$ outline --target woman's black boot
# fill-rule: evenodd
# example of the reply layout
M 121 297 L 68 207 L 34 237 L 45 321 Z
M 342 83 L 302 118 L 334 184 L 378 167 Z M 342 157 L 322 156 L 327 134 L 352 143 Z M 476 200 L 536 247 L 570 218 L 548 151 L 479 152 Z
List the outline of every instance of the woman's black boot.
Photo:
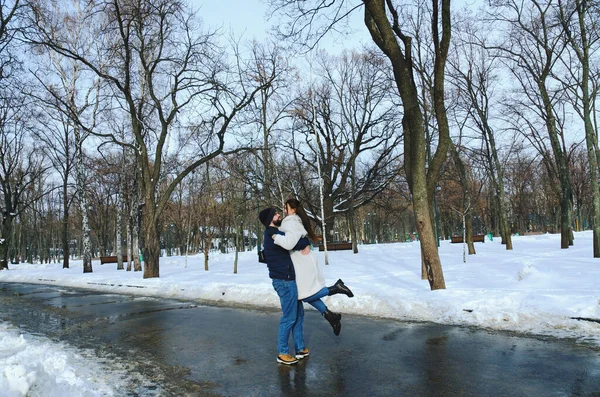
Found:
M 340 334 L 341 328 L 341 314 L 336 313 L 332 312 L 327 309 L 326 309 L 323 315 L 325 318 L 331 325 L 333 329 L 334 335 L 338 336 Z
M 344 294 L 348 296 L 349 297 L 353 297 L 354 295 L 351 290 L 347 287 L 341 279 L 338 279 L 338 280 L 333 286 L 329 287 L 327 287 L 329 291 L 329 296 L 337 294 Z

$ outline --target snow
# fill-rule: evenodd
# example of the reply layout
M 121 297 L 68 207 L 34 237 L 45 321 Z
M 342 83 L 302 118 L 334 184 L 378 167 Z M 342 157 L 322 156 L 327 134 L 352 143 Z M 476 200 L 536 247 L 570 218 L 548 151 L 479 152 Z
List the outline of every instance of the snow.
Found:
M 331 311 L 404 320 L 471 326 L 563 338 L 572 338 L 584 344 L 600 346 L 600 324 L 594 320 L 600 321 L 600 291 L 597 286 L 600 275 L 600 258 L 593 259 L 592 232 L 576 232 L 574 246 L 560 250 L 560 235 L 513 236 L 513 251 L 506 251 L 498 238 L 474 244 L 478 254 L 469 256 L 463 261 L 463 245 L 442 241 L 439 249 L 447 289 L 431 291 L 427 280 L 421 280 L 419 242 L 366 245 L 361 245 L 356 255 L 349 251 L 328 252 L 329 265 L 323 266 L 326 279 L 331 285 L 340 277 L 355 293 L 354 299 L 339 295 L 323 299 Z M 116 271 L 116 264 L 100 266 L 98 259 L 93 261 L 93 273 L 83 274 L 82 261 L 71 261 L 71 269 L 62 269 L 61 263 L 11 265 L 9 270 L 0 272 L 0 281 L 34 283 L 86 288 L 108 292 L 233 305 L 278 307 L 279 301 L 271 285 L 265 265 L 258 263 L 256 251 L 239 253 L 238 274 L 233 274 L 235 253 L 211 253 L 208 272 L 204 270 L 203 254 L 187 257 L 162 257 L 160 261 L 160 278 L 144 279 L 141 272 Z M 44 389 L 44 396 L 74 395 L 68 391 L 76 390 L 82 396 L 113 395 L 124 380 L 118 369 L 109 368 L 92 354 L 41 338 L 26 334 L 4 323 L 0 324 L 0 396 L 37 396 Z M 324 253 L 315 251 L 323 265 Z
M 0 323 L 0 396 L 5 397 L 29 396 L 33 397 L 86 396 L 114 396 L 116 390 L 127 385 L 122 381 L 125 377 L 125 371 L 115 371 L 109 369 L 88 351 L 74 349 L 65 344 L 52 342 L 46 338 L 19 333 L 17 329 L 4 323 Z

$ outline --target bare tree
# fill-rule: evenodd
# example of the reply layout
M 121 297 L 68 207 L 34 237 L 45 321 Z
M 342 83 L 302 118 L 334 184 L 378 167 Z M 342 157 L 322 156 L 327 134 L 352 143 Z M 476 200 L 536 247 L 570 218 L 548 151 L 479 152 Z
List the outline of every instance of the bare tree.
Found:
M 357 237 L 353 220 L 355 211 L 369 203 L 377 194 L 381 193 L 396 175 L 400 154 L 398 148 L 402 140 L 400 121 L 389 76 L 382 69 L 385 60 L 376 53 L 366 51 L 343 54 L 339 57 L 329 57 L 322 53 L 319 59 L 320 67 L 316 72 L 320 77 L 317 88 L 312 87 L 307 94 L 301 94 L 297 101 L 296 122 L 291 133 L 291 140 L 282 139 L 282 146 L 291 150 L 301 172 L 287 179 L 294 182 L 287 187 L 301 200 L 320 226 L 324 223 L 331 226 L 327 229 L 332 232 L 336 217 L 347 215 L 355 252 Z M 319 203 L 315 199 L 315 179 L 318 174 L 317 162 L 321 163 L 321 176 L 323 180 L 324 211 L 325 219 L 320 219 Z M 320 137 L 315 145 L 314 134 Z
M 261 86 L 248 81 L 239 57 L 239 68 L 227 65 L 220 49 L 216 46 L 214 33 L 201 33 L 192 13 L 179 1 L 152 1 L 126 2 L 107 0 L 90 4 L 87 20 L 83 21 L 91 27 L 91 32 L 102 44 L 94 54 L 81 53 L 65 34 L 59 41 L 50 33 L 59 29 L 62 19 L 48 12 L 42 2 L 34 4 L 36 33 L 29 38 L 33 43 L 44 46 L 64 56 L 78 61 L 95 74 L 106 87 L 108 106 L 123 112 L 127 115 L 132 137 L 125 142 L 113 133 L 102 133 L 81 121 L 81 127 L 88 126 L 89 131 L 120 145 L 130 146 L 135 150 L 140 179 L 143 207 L 141 227 L 145 265 L 144 278 L 159 277 L 160 233 L 161 215 L 176 186 L 194 169 L 221 154 L 237 150 L 226 148 L 225 135 L 237 114 L 251 102 Z M 188 157 L 179 161 L 180 167 L 165 189 L 160 189 L 163 163 L 166 157 L 174 155 Z M 169 146 L 176 143 L 181 144 L 175 150 Z
M 465 222 L 464 227 L 465 227 L 464 234 L 467 237 L 465 241 L 468 246 L 468 255 L 474 255 L 476 253 L 473 241 L 472 210 L 473 210 L 472 199 L 471 185 L 466 163 L 461 156 L 461 154 L 456 146 L 452 143 L 451 150 L 452 158 L 457 170 L 462 191 L 462 198 L 461 202 L 462 204 L 461 213 L 463 213 Z
M 63 140 L 67 149 L 71 139 L 74 146 L 73 150 L 75 158 L 75 177 L 77 192 L 77 198 L 82 216 L 83 264 L 83 273 L 92 272 L 92 252 L 86 188 L 85 184 L 86 174 L 84 144 L 91 128 L 96 124 L 99 103 L 100 79 L 92 75 L 81 61 L 71 58 L 66 58 L 44 46 L 35 46 L 38 52 L 43 52 L 46 57 L 33 72 L 43 90 L 35 98 L 55 114 L 54 118 L 66 123 Z M 74 47 L 84 54 L 89 55 L 94 44 L 89 27 L 83 22 L 89 10 L 74 0 L 69 18 L 65 18 L 60 26 L 48 32 L 50 40 L 61 41 L 67 34 Z M 55 4 L 49 11 L 57 18 L 63 13 L 59 5 Z M 89 127 L 84 129 L 79 121 L 87 119 Z M 68 180 L 63 179 L 63 191 Z M 64 152 L 68 156 L 70 152 Z
M 576 109 L 584 124 L 592 192 L 593 216 L 593 258 L 600 258 L 600 195 L 598 178 L 599 174 L 600 150 L 598 146 L 598 132 L 595 126 L 593 113 L 595 105 L 595 99 L 598 93 L 598 79 L 599 73 L 598 69 L 593 67 L 594 63 L 593 55 L 597 48 L 600 37 L 597 27 L 599 22 L 598 15 L 599 8 L 597 2 L 581 0 L 564 1 L 558 0 L 560 11 L 560 22 L 565 30 L 566 42 L 575 56 L 572 62 L 566 61 L 567 70 L 571 73 L 571 83 L 566 86 L 570 88 L 571 97 Z
M 69 268 L 70 251 L 69 236 L 69 231 L 70 209 L 74 199 L 73 188 L 73 182 L 71 178 L 75 165 L 75 148 L 72 130 L 72 124 L 65 113 L 61 112 L 56 112 L 54 106 L 44 106 L 40 108 L 42 113 L 38 115 L 39 120 L 43 122 L 43 128 L 36 129 L 34 133 L 41 145 L 45 155 L 49 159 L 60 178 L 61 182 L 60 190 L 61 206 L 61 238 L 63 258 L 62 257 L 63 268 Z M 39 95 L 34 94 L 35 98 Z
M 592 200 L 593 195 L 591 192 L 591 182 L 589 179 L 589 165 L 587 155 L 587 151 L 580 147 L 574 147 L 573 154 L 570 159 L 570 173 L 573 186 L 574 199 L 575 231 L 582 231 L 584 226 L 584 221 L 587 217 L 586 214 L 587 202 Z
M 259 158 L 263 172 L 256 171 L 262 185 L 263 200 L 270 206 L 275 197 L 282 195 L 281 186 L 274 161 L 274 140 L 285 119 L 289 118 L 293 100 L 291 90 L 295 70 L 287 60 L 288 56 L 283 49 L 274 44 L 263 45 L 253 42 L 251 49 L 252 56 L 249 70 L 256 82 L 262 86 L 250 107 L 251 123 L 258 127 L 262 141 L 262 148 Z
M 39 149 L 32 144 L 31 134 L 32 126 L 30 122 L 33 118 L 18 91 L 5 89 L 0 91 L 0 185 L 1 211 L 2 221 L 0 231 L 0 269 L 8 269 L 8 260 L 9 248 L 12 242 L 14 220 L 43 196 L 47 192 L 34 189 L 49 168 L 44 163 L 44 157 Z
M 0 183 L 2 190 L 2 227 L 0 233 L 0 270 L 8 267 L 8 250 L 13 235 L 12 230 L 14 220 L 18 213 L 19 209 L 22 205 L 23 191 L 29 184 L 33 183 L 42 170 L 41 165 L 24 142 L 26 133 L 30 131 L 31 126 L 27 124 L 26 107 L 22 105 L 25 98 L 20 94 L 21 85 L 17 76 L 21 69 L 21 63 L 15 55 L 15 37 L 21 32 L 21 21 L 23 6 L 19 0 L 0 2 L 0 169 Z
M 457 105 L 468 116 L 466 127 L 476 131 L 477 139 L 480 143 L 481 151 L 494 193 L 493 197 L 496 216 L 498 220 L 500 234 L 507 250 L 512 250 L 512 242 L 510 228 L 508 222 L 509 202 L 505 192 L 503 167 L 499 151 L 500 150 L 493 124 L 493 112 L 496 96 L 494 89 L 497 84 L 498 63 L 496 58 L 490 56 L 483 47 L 475 43 L 477 35 L 477 30 L 475 26 L 466 23 L 458 36 L 460 42 L 454 49 L 454 56 L 450 62 L 451 70 L 451 83 L 459 94 Z
M 516 131 L 527 131 L 524 137 L 531 138 L 531 127 L 535 128 L 532 115 L 540 120 L 550 141 L 553 156 L 552 169 L 560 184 L 561 210 L 561 248 L 568 248 L 571 243 L 571 212 L 572 190 L 569 178 L 566 148 L 562 134 L 559 130 L 556 115 L 559 98 L 553 89 L 552 72 L 564 49 L 563 32 L 561 26 L 556 23 L 557 11 L 552 1 L 533 1 L 525 3 L 518 1 L 503 1 L 493 8 L 492 20 L 499 22 L 511 34 L 505 35 L 505 42 L 491 47 L 507 66 L 521 88 L 518 95 L 512 100 L 518 105 L 512 107 L 512 114 L 516 114 Z M 528 110 L 528 114 L 523 115 L 524 108 Z M 548 155 L 545 150 L 539 154 Z
M 434 81 L 433 106 L 439 134 L 437 149 L 426 169 L 426 156 L 424 118 L 419 105 L 419 95 L 415 80 L 412 44 L 412 38 L 407 32 L 399 13 L 399 8 L 392 1 L 376 0 L 363 0 L 361 4 L 350 1 L 342 1 L 330 4 L 316 0 L 312 1 L 270 0 L 276 11 L 280 10 L 288 16 L 292 23 L 284 26 L 292 28 L 286 32 L 298 39 L 320 37 L 351 11 L 364 7 L 365 24 L 373 41 L 390 61 L 395 82 L 403 104 L 403 123 L 405 150 L 404 166 L 409 187 L 412 193 L 417 226 L 419 234 L 423 261 L 431 289 L 444 289 L 445 283 L 436 243 L 432 216 L 433 196 L 441 168 L 446 158 L 450 142 L 449 132 L 444 99 L 444 71 L 449 48 L 451 31 L 450 0 L 431 0 L 431 9 L 421 8 L 423 12 L 429 12 L 432 31 L 431 37 L 434 54 L 433 71 Z

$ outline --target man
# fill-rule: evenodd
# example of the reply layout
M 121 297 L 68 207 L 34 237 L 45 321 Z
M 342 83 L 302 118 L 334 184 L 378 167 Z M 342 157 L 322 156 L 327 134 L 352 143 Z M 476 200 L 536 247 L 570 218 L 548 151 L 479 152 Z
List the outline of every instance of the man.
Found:
M 280 321 L 278 334 L 277 363 L 289 365 L 297 363 L 299 359 L 309 356 L 308 349 L 304 346 L 303 331 L 304 308 L 302 302 L 298 300 L 298 294 L 293 264 L 288 250 L 274 244 L 273 234 L 284 234 L 278 230 L 283 217 L 273 208 L 267 208 L 259 213 L 259 219 L 266 229 L 264 233 L 264 252 L 272 284 L 279 297 L 282 310 L 282 316 Z M 294 250 L 301 250 L 310 245 L 309 239 L 303 237 L 294 248 Z M 289 339 L 291 333 L 295 349 L 295 357 L 289 353 Z

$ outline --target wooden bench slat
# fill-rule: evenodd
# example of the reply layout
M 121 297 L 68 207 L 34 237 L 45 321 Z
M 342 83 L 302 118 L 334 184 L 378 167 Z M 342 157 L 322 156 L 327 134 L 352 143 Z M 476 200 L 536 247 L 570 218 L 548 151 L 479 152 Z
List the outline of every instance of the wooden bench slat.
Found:
M 351 250 L 352 248 L 352 243 L 348 242 L 340 242 L 336 243 L 328 243 L 327 246 L 327 250 L 329 251 L 344 250 Z M 324 245 L 320 243 L 319 247 L 319 251 L 324 251 Z
M 473 235 L 472 237 L 472 241 L 475 242 L 485 242 L 485 235 Z M 451 243 L 463 243 L 463 236 L 452 236 L 451 241 Z
M 118 259 L 117 256 L 101 256 L 100 259 L 101 264 L 110 263 L 118 263 Z M 123 262 L 128 262 L 127 255 L 123 255 Z

